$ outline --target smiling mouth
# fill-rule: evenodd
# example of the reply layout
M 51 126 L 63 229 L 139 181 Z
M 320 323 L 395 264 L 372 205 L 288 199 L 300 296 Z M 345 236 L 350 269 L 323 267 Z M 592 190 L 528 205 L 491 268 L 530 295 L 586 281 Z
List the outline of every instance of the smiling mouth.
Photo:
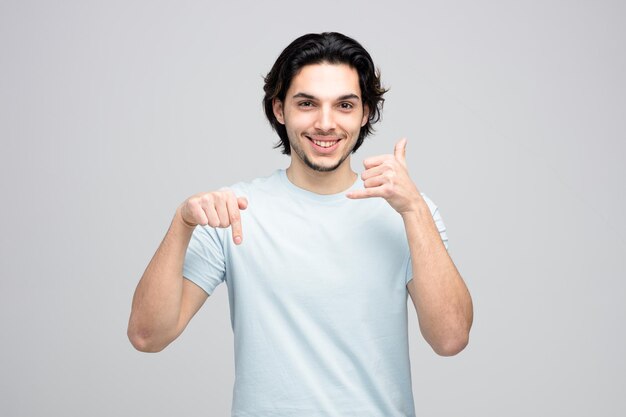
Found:
M 309 135 L 305 136 L 313 143 L 319 147 L 324 148 L 329 148 L 333 146 L 338 143 L 341 139 L 342 138 L 337 138 L 335 137 L 331 139 L 327 137 L 321 136 L 322 137 L 318 137 L 307 136 Z
M 335 145 L 339 140 L 331 141 L 323 141 L 311 140 L 313 143 L 323 148 L 329 148 Z

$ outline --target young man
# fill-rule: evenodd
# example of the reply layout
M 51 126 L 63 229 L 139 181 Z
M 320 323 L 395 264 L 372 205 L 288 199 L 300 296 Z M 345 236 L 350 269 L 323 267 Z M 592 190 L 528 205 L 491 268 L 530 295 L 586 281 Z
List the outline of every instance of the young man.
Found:
M 474 314 L 468 290 L 448 254 L 445 227 L 434 203 L 418 190 L 408 174 L 405 157 L 406 139 L 398 141 L 392 154 L 367 158 L 360 176 L 351 170 L 350 159 L 379 118 L 385 91 L 369 54 L 354 40 L 336 32 L 301 36 L 284 50 L 265 79 L 265 112 L 281 140 L 282 152 L 292 157 L 290 166 L 267 177 L 192 196 L 178 207 L 171 226 L 141 279 L 134 297 L 128 332 L 132 345 L 144 352 L 160 351 L 178 336 L 219 283 L 227 282 L 235 350 L 236 377 L 233 395 L 232 416 L 414 416 L 407 334 L 407 297 L 412 296 L 422 335 L 438 355 L 454 355 L 466 346 Z

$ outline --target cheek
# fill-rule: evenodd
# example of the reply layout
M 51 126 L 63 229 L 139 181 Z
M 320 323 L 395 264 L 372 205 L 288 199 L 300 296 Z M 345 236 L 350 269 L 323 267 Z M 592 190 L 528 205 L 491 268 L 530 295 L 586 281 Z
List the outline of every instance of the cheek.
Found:
M 341 119 L 341 124 L 346 130 L 353 131 L 358 131 L 361 129 L 362 125 L 362 120 L 361 116 L 357 115 L 347 115 Z
M 286 125 L 288 126 L 288 130 L 295 131 L 300 130 L 304 130 L 309 129 L 312 124 L 314 124 L 315 120 L 314 115 L 306 113 L 295 114 L 291 114 L 286 114 L 285 117 Z
M 289 136 L 293 139 L 299 137 L 302 132 L 308 130 L 308 125 L 304 124 L 301 118 L 290 118 L 285 119 L 286 123 L 285 126 Z

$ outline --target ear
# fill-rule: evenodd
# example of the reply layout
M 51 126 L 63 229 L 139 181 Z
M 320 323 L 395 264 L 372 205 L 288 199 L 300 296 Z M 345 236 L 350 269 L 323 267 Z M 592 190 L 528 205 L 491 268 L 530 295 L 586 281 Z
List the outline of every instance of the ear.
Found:
M 363 108 L 364 108 L 362 121 L 361 123 L 361 127 L 365 126 L 365 124 L 367 124 L 369 117 L 369 107 L 368 105 L 364 105 Z
M 284 125 L 285 124 L 284 119 L 283 105 L 282 101 L 277 98 L 274 98 L 272 102 L 273 111 L 274 115 L 278 121 L 280 123 Z

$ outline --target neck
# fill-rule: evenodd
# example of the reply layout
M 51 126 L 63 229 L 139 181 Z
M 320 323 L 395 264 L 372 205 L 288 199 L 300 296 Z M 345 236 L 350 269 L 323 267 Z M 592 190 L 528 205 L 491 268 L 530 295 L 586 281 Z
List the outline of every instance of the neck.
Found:
M 332 171 L 325 172 L 321 172 L 311 169 L 310 167 L 295 163 L 293 159 L 286 171 L 288 179 L 295 185 L 305 190 L 324 195 L 331 194 L 336 194 L 346 190 L 352 186 L 357 178 L 357 174 L 352 171 L 350 164 L 350 158 L 347 158 L 338 168 Z

